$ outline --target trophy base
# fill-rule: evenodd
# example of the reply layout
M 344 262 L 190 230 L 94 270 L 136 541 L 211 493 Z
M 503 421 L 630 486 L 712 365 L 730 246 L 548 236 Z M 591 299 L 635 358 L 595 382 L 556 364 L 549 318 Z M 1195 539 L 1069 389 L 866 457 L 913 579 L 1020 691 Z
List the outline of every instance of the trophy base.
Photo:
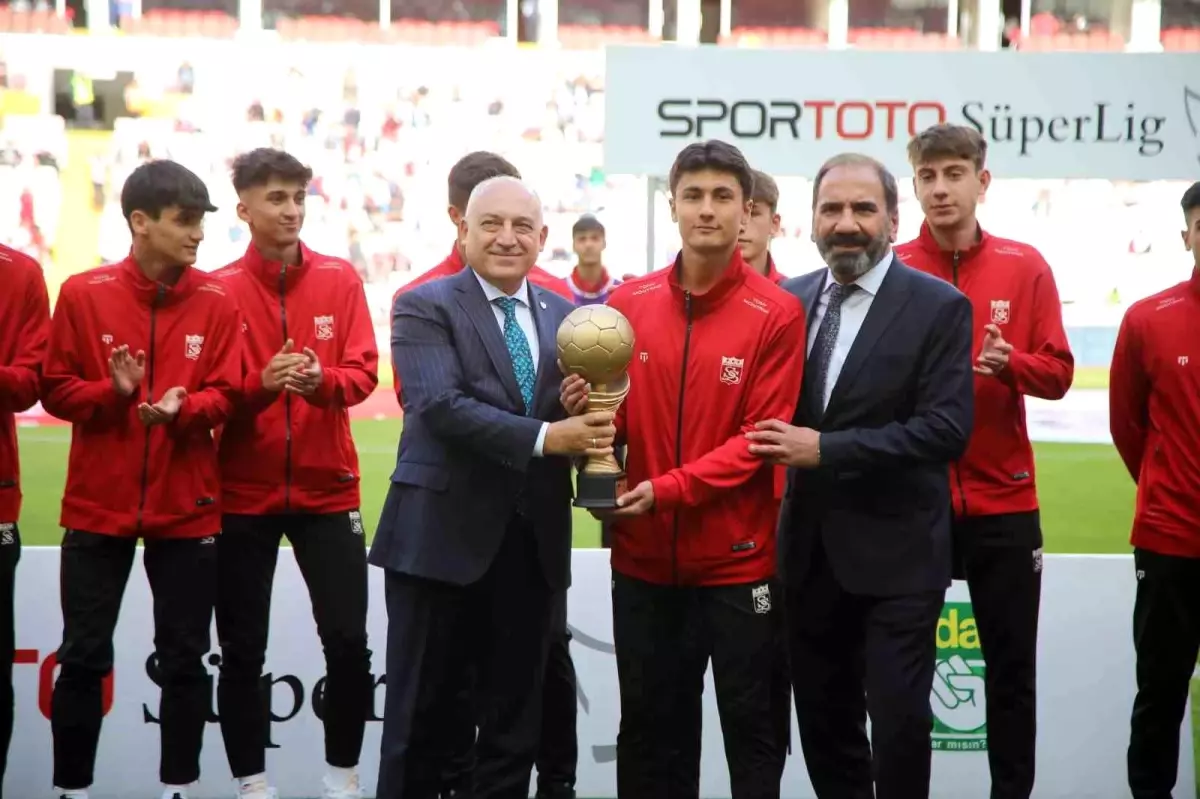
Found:
M 578 475 L 576 489 L 575 507 L 592 510 L 617 510 L 616 499 L 627 491 L 627 482 L 625 473 L 601 474 L 589 474 L 585 472 Z

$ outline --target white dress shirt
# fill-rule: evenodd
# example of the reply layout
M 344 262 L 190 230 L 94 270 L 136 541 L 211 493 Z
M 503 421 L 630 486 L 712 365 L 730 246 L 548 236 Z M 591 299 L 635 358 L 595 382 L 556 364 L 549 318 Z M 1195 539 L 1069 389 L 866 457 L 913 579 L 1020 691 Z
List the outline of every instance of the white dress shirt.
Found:
M 853 281 L 860 289 L 845 297 L 841 306 L 840 325 L 831 357 L 822 400 L 822 409 L 826 408 L 845 362 L 880 287 L 895 256 L 890 249 L 883 259 L 870 270 Z M 837 281 L 830 269 L 813 313 L 807 345 L 807 353 L 811 352 L 829 304 L 830 292 Z
M 484 279 L 479 273 L 472 270 L 482 289 L 496 319 L 502 335 L 505 321 L 504 311 L 496 301 L 502 298 L 510 297 L 516 301 L 515 312 L 518 324 L 526 338 L 533 362 L 535 381 L 539 364 L 539 339 L 530 303 L 531 299 L 528 281 L 523 280 L 516 292 L 509 295 Z M 542 457 L 544 440 L 550 423 L 543 423 L 534 447 L 534 457 Z

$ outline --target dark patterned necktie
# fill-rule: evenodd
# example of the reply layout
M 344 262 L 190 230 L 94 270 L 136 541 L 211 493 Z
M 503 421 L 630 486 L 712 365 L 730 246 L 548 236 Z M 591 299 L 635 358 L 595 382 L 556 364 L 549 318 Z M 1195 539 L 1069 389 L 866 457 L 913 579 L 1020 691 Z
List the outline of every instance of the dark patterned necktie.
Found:
M 523 399 L 527 415 L 531 413 L 535 383 L 535 368 L 528 340 L 516 317 L 516 300 L 510 297 L 505 297 L 495 300 L 504 313 L 503 337 L 511 359 L 515 377 Z
M 840 327 L 842 305 L 845 299 L 860 288 L 857 284 L 844 285 L 835 282 L 829 290 L 828 304 L 811 351 L 808 368 L 814 376 L 815 398 L 822 412 L 825 406 L 826 387 L 832 354 L 835 348 Z

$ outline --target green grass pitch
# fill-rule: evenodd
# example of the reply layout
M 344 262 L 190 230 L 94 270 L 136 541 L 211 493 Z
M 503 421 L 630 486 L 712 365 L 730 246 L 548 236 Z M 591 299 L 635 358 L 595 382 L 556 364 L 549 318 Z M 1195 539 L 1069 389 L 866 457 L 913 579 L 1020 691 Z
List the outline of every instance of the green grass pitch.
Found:
M 1035 447 L 1046 551 L 1057 553 L 1129 553 L 1128 535 L 1133 511 L 1134 487 L 1112 446 L 1077 444 L 1040 444 Z M 57 545 L 62 538 L 58 522 L 71 431 L 65 426 L 22 427 L 19 432 L 24 502 L 20 526 L 25 545 Z M 400 420 L 360 420 L 353 425 L 362 471 L 363 517 L 370 535 L 375 529 L 395 460 L 396 447 L 401 427 Z M 574 543 L 575 547 L 599 546 L 599 526 L 587 513 L 575 509 Z

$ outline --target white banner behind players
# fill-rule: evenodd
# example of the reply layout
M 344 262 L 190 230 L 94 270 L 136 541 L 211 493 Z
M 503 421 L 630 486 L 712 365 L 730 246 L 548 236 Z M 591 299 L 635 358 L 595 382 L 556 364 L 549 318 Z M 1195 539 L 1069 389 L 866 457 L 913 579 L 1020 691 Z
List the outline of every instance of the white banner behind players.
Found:
M 1128 557 L 1046 556 L 1040 646 L 1039 768 L 1036 795 L 1041 799 L 1126 797 L 1124 762 L 1134 682 L 1130 621 L 1134 587 L 1133 567 Z M 273 684 L 270 768 L 284 799 L 313 796 L 322 774 L 322 730 L 317 718 L 323 664 L 302 581 L 289 550 L 283 550 L 277 574 L 267 669 Z M 150 596 L 139 559 L 126 593 L 117 638 L 111 703 L 102 734 L 93 799 L 120 799 L 157 795 L 157 689 L 153 682 Z M 47 796 L 51 786 L 51 752 L 48 711 L 61 623 L 58 600 L 59 549 L 30 547 L 23 554 L 17 585 L 16 725 L 6 786 L 12 797 Z M 581 681 L 579 797 L 607 797 L 615 795 L 614 747 L 618 723 L 618 693 L 611 644 L 608 556 L 601 550 L 576 550 L 569 616 L 577 632 L 573 653 Z M 978 673 L 977 646 L 964 587 L 954 586 L 938 636 L 943 684 L 932 698 L 939 722 L 935 731 L 934 795 L 940 799 L 987 799 L 987 754 L 977 749 L 982 697 L 972 696 L 971 672 Z M 718 797 L 730 795 L 712 690 L 706 693 L 702 796 Z M 204 779 L 193 797 L 225 799 L 232 791 L 215 714 L 208 730 L 203 760 Z M 372 569 L 370 630 L 377 681 L 381 681 L 386 622 L 380 571 Z M 784 798 L 812 797 L 798 745 L 785 774 Z M 363 756 L 364 783 L 373 790 L 378 759 L 380 724 L 371 723 Z M 1195 799 L 1193 762 L 1185 753 L 1175 796 Z M 1184 728 L 1183 753 L 1192 752 L 1189 722 Z M 382 713 L 384 686 L 377 687 L 375 713 Z
M 1195 54 L 917 52 L 794 50 L 758 50 L 622 46 L 606 50 L 605 169 L 612 173 L 665 175 L 679 149 L 691 142 L 715 137 L 739 146 L 754 167 L 778 176 L 813 176 L 823 161 L 838 152 L 857 151 L 876 157 L 898 174 L 907 174 L 906 144 L 913 134 L 940 121 L 974 125 L 989 141 L 989 166 L 1003 178 L 1193 179 L 1200 159 L 1200 79 Z

